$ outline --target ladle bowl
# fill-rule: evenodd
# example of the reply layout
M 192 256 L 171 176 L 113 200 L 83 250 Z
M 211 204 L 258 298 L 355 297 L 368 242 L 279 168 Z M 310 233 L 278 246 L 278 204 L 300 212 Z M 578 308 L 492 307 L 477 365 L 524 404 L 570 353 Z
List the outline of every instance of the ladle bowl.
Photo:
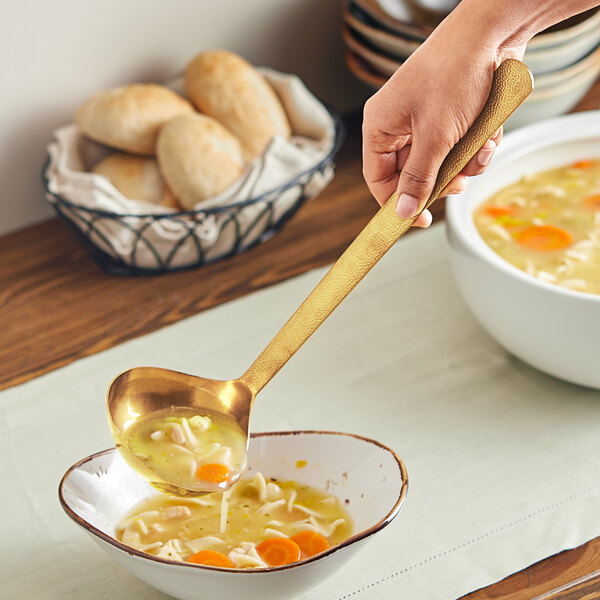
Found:
M 127 463 L 157 489 L 169 494 L 183 497 L 198 496 L 201 492 L 183 488 L 161 478 L 154 472 L 132 452 L 125 441 L 127 430 L 141 418 L 153 414 L 160 414 L 175 407 L 189 413 L 204 415 L 222 415 L 234 420 L 247 438 L 250 412 L 254 396 L 252 391 L 242 380 L 223 381 L 213 380 L 155 367 L 139 367 L 128 370 L 116 377 L 109 388 L 107 405 L 111 432 L 117 446 Z

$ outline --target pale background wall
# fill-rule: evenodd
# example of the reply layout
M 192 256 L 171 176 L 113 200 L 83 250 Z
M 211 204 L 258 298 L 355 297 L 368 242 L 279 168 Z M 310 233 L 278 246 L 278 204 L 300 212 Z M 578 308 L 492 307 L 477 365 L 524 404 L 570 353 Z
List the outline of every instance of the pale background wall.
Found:
M 370 92 L 353 78 L 344 65 L 340 29 L 342 0 L 103 0 L 99 2 L 88 0 L 0 0 L 0 59 L 2 66 L 2 81 L 0 97 L 0 235 L 47 218 L 53 214 L 43 197 L 40 175 L 45 156 L 45 146 L 56 127 L 70 121 L 75 108 L 95 90 L 134 81 L 162 81 L 179 72 L 194 54 L 204 49 L 220 47 L 235 51 L 254 63 L 298 74 L 315 93 L 343 112 L 360 107 Z

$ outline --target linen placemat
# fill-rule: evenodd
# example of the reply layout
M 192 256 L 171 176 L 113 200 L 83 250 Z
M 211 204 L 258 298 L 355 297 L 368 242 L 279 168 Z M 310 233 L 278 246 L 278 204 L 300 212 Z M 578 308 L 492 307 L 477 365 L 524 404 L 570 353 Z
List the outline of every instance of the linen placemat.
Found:
M 375 438 L 395 449 L 407 465 L 410 484 L 406 504 L 395 521 L 381 532 L 339 573 L 307 596 L 322 600 L 423 599 L 450 600 L 496 581 L 539 560 L 600 535 L 600 392 L 575 387 L 541 374 L 508 355 L 474 321 L 458 293 L 450 273 L 443 228 L 436 226 L 400 241 L 257 398 L 251 426 L 254 431 L 315 428 L 354 432 Z M 0 455 L 2 542 L 0 546 L 0 598 L 160 599 L 165 597 L 119 567 L 65 516 L 57 501 L 57 485 L 65 470 L 80 458 L 112 445 L 105 416 L 105 393 L 112 378 L 120 371 L 140 365 L 160 366 L 217 378 L 232 378 L 242 373 L 325 272 L 320 269 L 220 306 L 166 328 L 82 360 L 0 394 Z

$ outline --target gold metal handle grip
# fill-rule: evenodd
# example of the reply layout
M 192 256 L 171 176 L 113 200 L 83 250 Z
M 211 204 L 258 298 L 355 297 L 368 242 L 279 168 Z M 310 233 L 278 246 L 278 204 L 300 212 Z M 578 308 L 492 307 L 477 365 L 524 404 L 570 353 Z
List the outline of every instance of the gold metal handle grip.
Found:
M 434 188 L 430 197 L 420 211 L 424 210 L 436 200 L 441 192 L 464 167 L 483 145 L 500 127 L 533 90 L 533 77 L 527 66 L 520 61 L 513 59 L 507 59 L 499 65 L 494 74 L 492 84 L 488 98 L 480 114 L 467 132 L 451 150 L 440 167 Z
M 240 379 L 256 394 L 260 391 L 364 277 L 397 240 L 410 228 L 417 217 L 401 218 L 395 213 L 396 197 L 395 193 L 365 227 L 301 305 Z M 452 179 L 466 164 L 532 91 L 533 83 L 531 73 L 521 61 L 510 59 L 503 62 L 495 72 L 490 93 L 482 112 L 465 135 L 449 153 L 440 168 L 434 189 L 421 211 L 428 207 Z

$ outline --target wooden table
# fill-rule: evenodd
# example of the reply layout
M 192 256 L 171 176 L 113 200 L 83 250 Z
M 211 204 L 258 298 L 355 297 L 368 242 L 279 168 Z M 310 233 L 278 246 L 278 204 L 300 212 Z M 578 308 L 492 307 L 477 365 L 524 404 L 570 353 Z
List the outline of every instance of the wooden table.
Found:
M 377 207 L 362 180 L 360 144 L 360 115 L 348 117 L 348 138 L 338 157 L 336 178 L 323 194 L 303 207 L 280 234 L 246 253 L 204 268 L 156 277 L 121 278 L 105 274 L 79 247 L 63 224 L 54 219 L 0 238 L 0 390 L 21 383 L 76 360 L 150 332 L 211 307 L 334 261 L 375 212 Z M 600 537 L 580 547 L 549 558 L 486 588 L 465 596 L 471 600 L 588 599 L 600 598 Z M 576 109 L 576 111 L 600 108 L 600 79 Z M 435 220 L 444 217 L 444 202 L 439 200 L 432 206 Z

